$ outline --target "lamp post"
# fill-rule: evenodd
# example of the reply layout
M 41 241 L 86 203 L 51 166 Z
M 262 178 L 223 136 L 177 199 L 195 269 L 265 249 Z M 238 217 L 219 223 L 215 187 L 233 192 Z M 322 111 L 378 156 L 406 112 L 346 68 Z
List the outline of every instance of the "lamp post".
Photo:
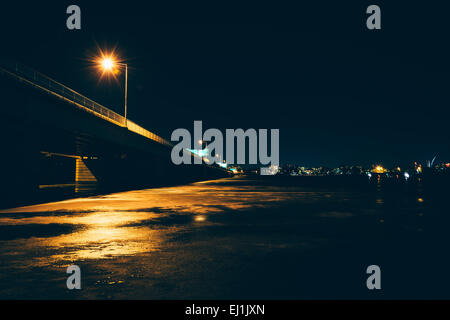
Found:
M 128 68 L 127 64 L 123 63 L 116 62 L 112 57 L 103 57 L 100 62 L 101 64 L 102 69 L 106 72 L 113 72 L 116 66 L 124 67 L 125 69 L 125 92 L 124 105 L 124 109 L 125 127 L 127 127 L 127 92 L 128 72 Z
M 124 113 L 125 121 L 125 127 L 127 127 L 127 91 L 128 73 L 128 69 L 127 64 L 121 64 L 125 66 L 125 99 L 124 97 L 125 103 L 124 101 L 125 107 Z

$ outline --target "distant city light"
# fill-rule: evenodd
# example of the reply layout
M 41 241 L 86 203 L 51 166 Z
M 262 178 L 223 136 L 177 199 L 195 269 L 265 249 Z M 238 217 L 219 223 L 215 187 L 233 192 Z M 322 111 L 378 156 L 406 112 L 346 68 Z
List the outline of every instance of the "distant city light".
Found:
M 202 150 L 194 149 L 187 149 L 188 151 L 201 157 L 206 157 L 208 155 L 209 151 L 209 149 L 200 149 Z
M 276 165 L 272 165 L 269 167 L 265 168 L 261 168 L 261 172 L 262 171 L 264 175 L 274 175 L 278 173 L 279 168 L 280 167 Z
M 226 169 L 227 168 L 227 164 L 225 163 L 219 163 L 221 162 L 217 163 L 219 166 Z
M 398 179 L 403 180 L 416 179 L 420 181 L 422 174 L 423 166 L 415 161 L 412 165 L 399 167 L 400 166 L 395 166 L 387 168 L 379 164 L 372 165 L 371 167 L 367 167 L 351 165 L 341 165 L 338 167 L 333 168 L 327 167 L 310 167 L 294 164 L 285 164 L 280 166 L 276 171 L 280 175 L 296 177 L 301 176 L 339 176 L 343 175 L 350 176 L 366 176 L 370 182 L 373 179 L 379 180 Z M 450 174 L 450 162 L 442 162 L 437 164 L 428 171 L 431 174 Z M 256 170 L 247 169 L 241 170 L 241 172 L 254 174 Z
M 385 173 L 388 171 L 380 165 L 378 165 L 371 171 L 374 173 Z

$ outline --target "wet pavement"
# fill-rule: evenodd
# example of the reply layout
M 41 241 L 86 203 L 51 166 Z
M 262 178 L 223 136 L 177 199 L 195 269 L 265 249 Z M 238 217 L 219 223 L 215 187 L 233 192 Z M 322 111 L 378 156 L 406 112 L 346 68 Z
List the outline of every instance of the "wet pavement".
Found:
M 447 206 L 419 191 L 406 193 L 403 189 L 387 190 L 382 186 L 368 188 L 316 185 L 286 184 L 277 180 L 264 181 L 252 178 L 239 177 L 196 183 L 190 185 L 132 191 L 61 201 L 0 211 L 0 299 L 296 299 L 361 298 L 448 298 L 447 260 L 448 228 Z M 375 292 L 366 289 L 366 267 L 372 264 L 380 265 L 382 273 L 382 290 Z M 73 263 L 81 268 L 82 290 L 66 289 L 66 268 Z

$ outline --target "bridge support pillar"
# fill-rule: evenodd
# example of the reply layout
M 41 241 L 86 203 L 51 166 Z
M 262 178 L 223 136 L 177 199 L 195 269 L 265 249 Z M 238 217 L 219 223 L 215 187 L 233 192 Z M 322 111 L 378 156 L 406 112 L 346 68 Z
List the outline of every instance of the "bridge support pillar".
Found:
M 96 188 L 98 181 L 96 177 L 88 167 L 83 159 L 77 157 L 76 161 L 75 174 L 75 193 L 83 193 L 88 192 Z

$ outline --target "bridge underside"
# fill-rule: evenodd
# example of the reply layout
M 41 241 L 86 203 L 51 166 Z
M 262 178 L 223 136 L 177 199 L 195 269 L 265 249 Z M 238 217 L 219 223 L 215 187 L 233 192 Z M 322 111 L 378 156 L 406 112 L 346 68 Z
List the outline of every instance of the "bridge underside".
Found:
M 42 188 L 55 185 L 74 185 L 76 192 L 82 192 L 94 186 L 98 192 L 103 192 L 175 184 L 223 177 L 228 174 L 223 170 L 205 165 L 173 165 L 170 158 L 170 147 L 161 144 L 139 135 L 87 112 L 70 103 L 50 94 L 44 93 L 0 74 L 0 85 L 1 103 L 0 114 L 1 124 L 0 129 L 2 148 L 1 164 L 2 180 L 0 189 L 3 198 L 16 202 L 24 199 L 36 197 Z M 1 206 L 9 206 L 6 202 Z

